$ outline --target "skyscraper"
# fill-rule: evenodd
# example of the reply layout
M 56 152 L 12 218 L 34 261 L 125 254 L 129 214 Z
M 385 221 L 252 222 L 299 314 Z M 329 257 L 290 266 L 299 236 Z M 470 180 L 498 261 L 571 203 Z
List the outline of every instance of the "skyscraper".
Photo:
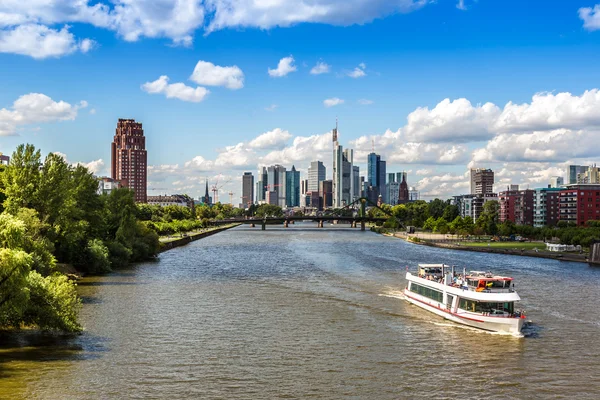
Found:
M 489 194 L 493 193 L 494 178 L 494 174 L 493 170 L 489 169 L 484 169 L 479 168 L 470 170 L 471 176 L 470 189 L 471 187 L 471 194 Z
M 145 149 L 145 139 L 141 123 L 139 123 L 132 119 L 119 119 L 117 125 L 116 132 L 111 147 L 111 177 L 122 182 L 124 186 L 133 190 L 135 194 L 135 201 L 145 203 L 147 199 L 147 153 Z
M 373 152 L 368 155 L 368 179 L 369 185 L 375 188 L 378 193 L 377 197 L 381 194 L 383 202 L 387 203 L 389 200 L 387 199 L 386 180 L 386 162 L 380 158 L 382 157 Z
M 568 184 L 577 184 L 578 182 L 578 175 L 586 172 L 588 168 L 587 166 L 575 165 L 569 165 L 568 170 Z
M 308 186 L 307 191 L 319 191 L 319 183 L 324 180 L 325 180 L 326 176 L 326 168 L 321 161 L 312 161 L 308 169 Z
M 352 182 L 353 180 L 352 191 L 353 191 L 351 200 L 354 201 L 361 197 L 361 193 L 360 174 L 360 170 L 359 166 L 354 165 L 353 167 L 353 171 Z
M 290 171 L 286 171 L 286 207 L 300 207 L 300 172 L 296 170 L 294 165 Z
M 250 172 L 245 172 L 242 178 L 242 207 L 247 208 L 254 203 L 254 175 Z
M 265 198 L 268 204 L 277 205 L 285 209 L 286 204 L 286 168 L 280 165 L 275 165 L 267 168 L 266 193 Z
M 367 179 L 370 186 L 377 187 L 378 185 L 378 164 L 380 160 L 380 156 L 373 152 L 368 155 L 367 163 L 368 161 Z

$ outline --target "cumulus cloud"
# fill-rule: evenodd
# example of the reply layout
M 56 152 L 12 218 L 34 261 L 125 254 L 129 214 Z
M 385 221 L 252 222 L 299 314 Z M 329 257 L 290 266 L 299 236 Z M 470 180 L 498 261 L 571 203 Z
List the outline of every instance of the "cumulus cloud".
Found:
M 25 24 L 10 29 L 0 30 L 0 52 L 17 54 L 29 56 L 36 59 L 42 59 L 52 57 L 58 57 L 78 51 L 85 53 L 92 49 L 96 43 L 92 40 L 88 38 L 78 42 L 67 26 L 59 30 L 49 28 L 43 25 L 35 24 Z
M 429 1 L 421 0 L 280 0 L 275 1 L 233 0 L 207 0 L 208 8 L 214 11 L 214 16 L 207 29 L 208 32 L 231 27 L 257 27 L 263 29 L 269 29 L 277 26 L 285 27 L 304 22 L 325 23 L 343 26 L 366 23 L 385 16 L 397 13 L 409 12 L 424 6 Z
M 459 0 L 456 6 L 459 10 L 467 10 L 467 8 L 465 4 L 465 0 Z
M 0 108 L 0 136 L 15 135 L 17 126 L 38 123 L 71 120 L 76 118 L 78 110 L 87 106 L 87 102 L 83 101 L 76 105 L 72 105 L 62 100 L 57 102 L 53 100 L 48 96 L 40 93 L 29 93 L 18 98 L 13 104 L 12 109 Z
M 283 130 L 277 127 L 276 129 L 266 132 L 260 135 L 248 143 L 249 148 L 262 149 L 275 148 L 280 147 L 286 143 L 292 136 L 287 130 Z
M 265 108 L 265 110 L 271 112 L 275 110 L 275 109 L 279 106 L 275 104 L 271 104 L 271 105 Z
M 365 70 L 366 66 L 364 63 L 361 63 L 361 64 L 353 70 L 347 73 L 347 77 L 348 76 L 352 78 L 358 78 L 366 76 Z
M 72 162 L 68 159 L 66 154 L 61 152 L 53 152 L 53 154 L 57 155 L 64 159 L 64 161 L 71 165 L 76 166 L 80 165 L 87 168 L 90 172 L 96 175 L 103 171 L 105 164 L 102 159 L 94 160 L 90 162 Z
M 222 86 L 234 90 L 243 88 L 244 84 L 244 74 L 240 68 L 236 66 L 224 67 L 218 66 L 206 61 L 198 61 L 192 74 L 190 77 L 191 80 L 201 85 L 214 86 Z
M 370 105 L 374 103 L 372 100 L 366 99 L 359 99 L 358 102 L 360 105 Z
M 310 71 L 311 74 L 316 75 L 320 74 L 329 73 L 330 71 L 330 66 L 327 64 L 321 61 L 319 61 Z
M 294 64 L 294 58 L 291 56 L 280 59 L 277 68 L 273 69 L 268 68 L 268 74 L 272 77 L 282 77 L 288 74 L 297 70 L 297 68 Z
M 344 102 L 344 100 L 336 97 L 332 98 L 326 99 L 323 101 L 324 106 L 327 107 L 331 107 L 345 103 Z
M 589 7 L 584 7 L 579 9 L 579 18 L 584 22 L 583 26 L 586 30 L 591 31 L 600 30 L 600 4 L 596 4 L 593 8 Z
M 150 94 L 163 94 L 168 98 L 176 98 L 183 101 L 194 102 L 201 102 L 211 92 L 203 87 L 199 87 L 193 88 L 182 83 L 168 84 L 169 79 L 167 75 L 162 75 L 156 80 L 151 82 L 147 82 L 142 85 L 141 89 Z
M 286 165 L 297 163 L 307 164 L 312 160 L 322 160 L 327 163 L 331 158 L 331 131 L 320 135 L 302 136 L 296 136 L 291 145 L 279 150 L 272 151 L 259 159 L 261 165 L 281 164 Z

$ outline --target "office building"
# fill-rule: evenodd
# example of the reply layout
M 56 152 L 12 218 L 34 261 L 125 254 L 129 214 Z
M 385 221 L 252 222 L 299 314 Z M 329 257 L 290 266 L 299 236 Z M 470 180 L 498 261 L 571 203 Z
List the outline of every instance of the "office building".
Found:
M 133 190 L 136 202 L 146 203 L 147 197 L 147 153 L 145 149 L 145 139 L 142 124 L 132 119 L 119 119 L 117 125 L 116 132 L 111 147 L 111 178 L 123 182 L 125 186 Z
M 479 168 L 475 169 L 471 169 L 470 172 L 471 176 L 470 185 L 471 194 L 488 194 L 493 193 L 494 177 L 494 172 L 490 169 L 484 169 Z
M 242 196 L 241 200 L 242 208 L 247 208 L 254 203 L 254 175 L 250 172 L 244 172 L 244 174 L 242 177 Z
M 286 171 L 286 206 L 290 208 L 296 207 L 300 207 L 300 172 L 296 170 L 294 165 L 290 171 Z M 318 187 L 316 191 L 318 194 Z
M 306 191 L 311 191 L 311 192 L 319 190 L 319 184 L 326 179 L 326 168 L 321 161 L 312 161 L 308 169 L 308 186 Z
M 539 188 L 534 190 L 534 198 L 533 203 L 534 207 L 533 216 L 533 227 L 555 226 L 560 217 L 560 194 L 561 188 Z
M 360 186 L 361 179 L 360 174 L 360 170 L 359 166 L 353 166 L 353 173 L 352 178 L 353 182 L 352 186 L 353 190 L 352 201 L 355 201 L 361 197 L 361 184 Z
M 354 182 L 353 175 L 354 170 L 353 165 L 353 149 L 348 149 L 344 150 L 343 147 L 336 142 L 334 146 L 333 161 L 333 206 L 337 208 L 344 207 L 352 202 L 354 192 L 353 185 Z
M 594 165 L 588 167 L 577 175 L 577 184 L 596 184 L 600 183 L 600 169 Z
M 420 199 L 420 195 L 418 190 L 414 187 L 409 187 L 409 202 L 412 202 L 417 201 Z
M 498 195 L 494 193 L 489 194 L 469 194 L 457 196 L 453 196 L 453 204 L 457 206 L 459 211 L 459 215 L 464 218 L 467 217 L 471 217 L 473 221 L 477 220 L 483 211 L 485 203 L 489 201 L 498 201 Z
M 283 208 L 286 208 L 286 168 L 280 165 L 275 165 L 267 167 L 267 179 L 265 200 L 268 204 L 277 205 Z
M 578 175 L 582 173 L 585 173 L 588 168 L 587 166 L 575 165 L 569 165 L 568 170 L 568 184 L 577 184 L 578 179 Z
M 319 187 L 319 194 L 321 201 L 322 208 L 331 208 L 333 205 L 333 200 L 332 196 L 333 188 L 333 184 L 332 180 L 325 180 L 320 182 Z
M 394 178 L 394 180 L 390 182 L 386 185 L 387 193 L 387 197 L 389 200 L 388 204 L 394 206 L 398 204 L 398 198 L 400 186 L 400 183 L 395 181 L 395 174 L 391 174 Z
M 382 160 L 380 155 L 373 153 L 368 154 L 368 168 L 367 172 L 368 174 L 367 178 L 370 186 L 374 187 L 382 196 L 382 201 L 386 203 L 390 201 L 387 197 L 386 184 L 386 162 Z
M 562 177 L 556 176 L 552 176 L 550 180 L 550 187 L 553 188 L 559 188 L 564 186 L 564 178 Z

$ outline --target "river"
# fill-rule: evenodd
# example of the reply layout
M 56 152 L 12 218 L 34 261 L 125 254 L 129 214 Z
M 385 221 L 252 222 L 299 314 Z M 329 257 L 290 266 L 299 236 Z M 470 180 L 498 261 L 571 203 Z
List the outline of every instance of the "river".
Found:
M 76 336 L 51 336 L 25 332 L 0 336 L 0 399 L 38 399 L 205 398 L 209 399 L 344 398 L 370 399 L 425 398 L 579 398 L 600 399 L 600 318 L 599 295 L 600 267 L 551 260 L 430 248 L 351 228 L 316 228 L 314 224 L 306 223 L 282 227 L 268 226 L 266 231 L 244 225 L 161 254 L 159 261 L 139 264 L 107 276 L 82 279 L 78 288 L 84 303 L 81 316 L 86 332 Z M 446 263 L 513 276 L 530 323 L 523 338 L 492 334 L 457 326 L 407 303 L 401 296 L 406 266 L 415 267 L 418 262 Z

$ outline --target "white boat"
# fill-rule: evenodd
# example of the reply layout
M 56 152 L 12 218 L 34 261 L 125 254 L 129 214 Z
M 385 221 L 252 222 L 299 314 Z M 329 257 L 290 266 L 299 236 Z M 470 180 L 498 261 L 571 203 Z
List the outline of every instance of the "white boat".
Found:
M 514 288 L 513 278 L 494 275 L 490 272 L 476 271 L 457 273 L 454 268 L 443 264 L 419 264 L 419 270 L 416 275 L 406 271 L 407 286 L 404 291 L 406 300 L 413 304 L 454 322 L 489 331 L 519 335 L 525 320 L 524 312 L 515 310 L 515 303 L 521 300 Z

